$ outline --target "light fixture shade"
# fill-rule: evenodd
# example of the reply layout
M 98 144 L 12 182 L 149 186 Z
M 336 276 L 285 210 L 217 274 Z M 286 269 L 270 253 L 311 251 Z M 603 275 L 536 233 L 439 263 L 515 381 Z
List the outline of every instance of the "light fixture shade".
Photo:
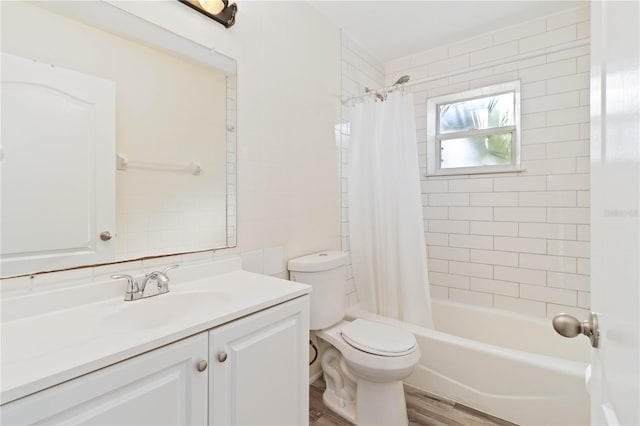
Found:
M 202 8 L 204 10 L 209 13 L 213 15 L 218 15 L 225 7 L 225 3 L 221 0 L 198 0 L 198 2 Z
M 226 0 L 177 0 L 181 3 L 221 24 L 228 28 L 232 27 L 235 23 L 236 14 L 238 9 L 237 3 Z

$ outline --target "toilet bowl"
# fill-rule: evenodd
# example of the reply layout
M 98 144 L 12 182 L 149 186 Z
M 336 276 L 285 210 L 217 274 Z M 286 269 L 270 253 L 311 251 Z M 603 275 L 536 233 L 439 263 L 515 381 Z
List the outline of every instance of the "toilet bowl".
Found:
M 384 324 L 360 319 L 349 321 L 343 320 L 346 274 L 346 253 L 334 251 L 319 253 L 288 261 L 292 280 L 312 285 L 310 305 L 310 323 L 318 338 L 322 366 L 327 387 L 323 395 L 323 401 L 328 408 L 357 425 L 403 425 L 408 423 L 402 380 L 410 374 L 421 356 L 414 336 L 410 332 Z
M 317 331 L 316 336 L 326 341 L 340 352 L 348 365 L 359 377 L 370 381 L 383 383 L 393 380 L 401 380 L 407 377 L 412 371 L 419 359 L 420 353 L 416 345 L 415 337 L 411 333 L 384 324 L 372 322 L 356 318 L 353 322 L 344 321 L 330 328 Z M 368 336 L 354 333 L 354 324 L 359 329 L 365 327 L 373 334 L 379 332 L 379 336 L 371 335 L 375 343 L 397 331 L 396 340 L 392 342 L 394 346 L 389 345 L 387 350 L 380 350 L 381 345 L 375 346 L 367 340 Z M 350 336 L 349 331 L 357 337 Z M 347 331 L 346 335 L 343 330 Z

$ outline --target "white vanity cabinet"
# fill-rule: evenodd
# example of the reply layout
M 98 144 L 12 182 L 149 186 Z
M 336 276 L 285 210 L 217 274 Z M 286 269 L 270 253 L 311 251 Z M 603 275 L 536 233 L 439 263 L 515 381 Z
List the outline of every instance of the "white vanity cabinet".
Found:
M 204 328 L 197 334 L 0 406 L 0 424 L 5 425 L 48 424 L 157 425 L 300 425 L 308 423 L 308 296 L 302 296 L 245 316 L 209 330 Z
M 197 367 L 199 362 L 207 359 L 208 333 L 204 332 L 69 381 L 1 406 L 1 424 L 6 425 L 46 424 L 141 425 L 200 425 L 207 423 L 207 370 L 200 372 Z
M 209 400 L 210 404 L 209 425 L 302 425 L 308 423 L 308 330 L 309 326 L 308 311 L 308 297 L 302 297 L 247 317 L 215 329 L 209 332 L 210 362 Z

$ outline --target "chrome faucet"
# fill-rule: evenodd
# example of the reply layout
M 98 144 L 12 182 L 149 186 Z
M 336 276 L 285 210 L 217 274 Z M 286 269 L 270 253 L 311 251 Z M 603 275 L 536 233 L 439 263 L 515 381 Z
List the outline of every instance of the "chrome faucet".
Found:
M 168 271 L 179 267 L 179 265 L 172 265 L 168 267 L 161 271 L 154 271 L 145 275 L 145 279 L 143 280 L 142 285 L 140 289 L 140 293 L 143 294 L 148 283 L 155 280 L 157 287 L 157 294 L 161 294 L 169 292 L 169 287 L 170 279 L 166 274 Z
M 139 286 L 137 280 L 129 274 L 115 274 L 110 277 L 114 279 L 127 279 L 127 286 L 124 299 L 126 301 L 133 301 L 169 292 L 169 286 L 170 280 L 167 274 L 168 271 L 179 267 L 179 265 L 171 265 L 160 271 L 155 271 L 146 274 L 141 286 Z M 151 294 L 144 294 L 145 290 L 149 282 L 155 282 L 157 290 Z

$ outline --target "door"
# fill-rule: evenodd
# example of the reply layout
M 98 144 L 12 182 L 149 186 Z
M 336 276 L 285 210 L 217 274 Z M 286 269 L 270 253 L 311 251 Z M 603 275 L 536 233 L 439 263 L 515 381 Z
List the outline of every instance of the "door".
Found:
M 599 314 L 600 346 L 592 352 L 592 424 L 605 425 L 640 425 L 639 405 L 640 397 L 639 303 L 640 269 L 640 130 L 640 34 L 639 30 L 640 4 L 636 1 L 592 1 L 591 137 L 592 189 L 591 222 L 592 228 L 592 310 Z
M 206 366 L 198 363 L 207 359 L 208 337 L 205 332 L 94 372 L 4 405 L 1 409 L 1 423 L 7 425 L 43 424 L 54 425 L 202 425 L 207 424 L 207 386 L 208 380 Z
M 303 425 L 308 423 L 308 342 L 309 336 L 308 295 L 214 329 L 210 333 L 210 379 L 209 388 L 210 402 L 209 425 L 279 425 Z
M 99 238 L 103 230 L 115 235 L 115 86 L 113 82 L 46 64 L 3 53 L 2 57 L 1 212 L 1 272 L 3 277 L 112 261 L 114 257 L 114 241 Z

